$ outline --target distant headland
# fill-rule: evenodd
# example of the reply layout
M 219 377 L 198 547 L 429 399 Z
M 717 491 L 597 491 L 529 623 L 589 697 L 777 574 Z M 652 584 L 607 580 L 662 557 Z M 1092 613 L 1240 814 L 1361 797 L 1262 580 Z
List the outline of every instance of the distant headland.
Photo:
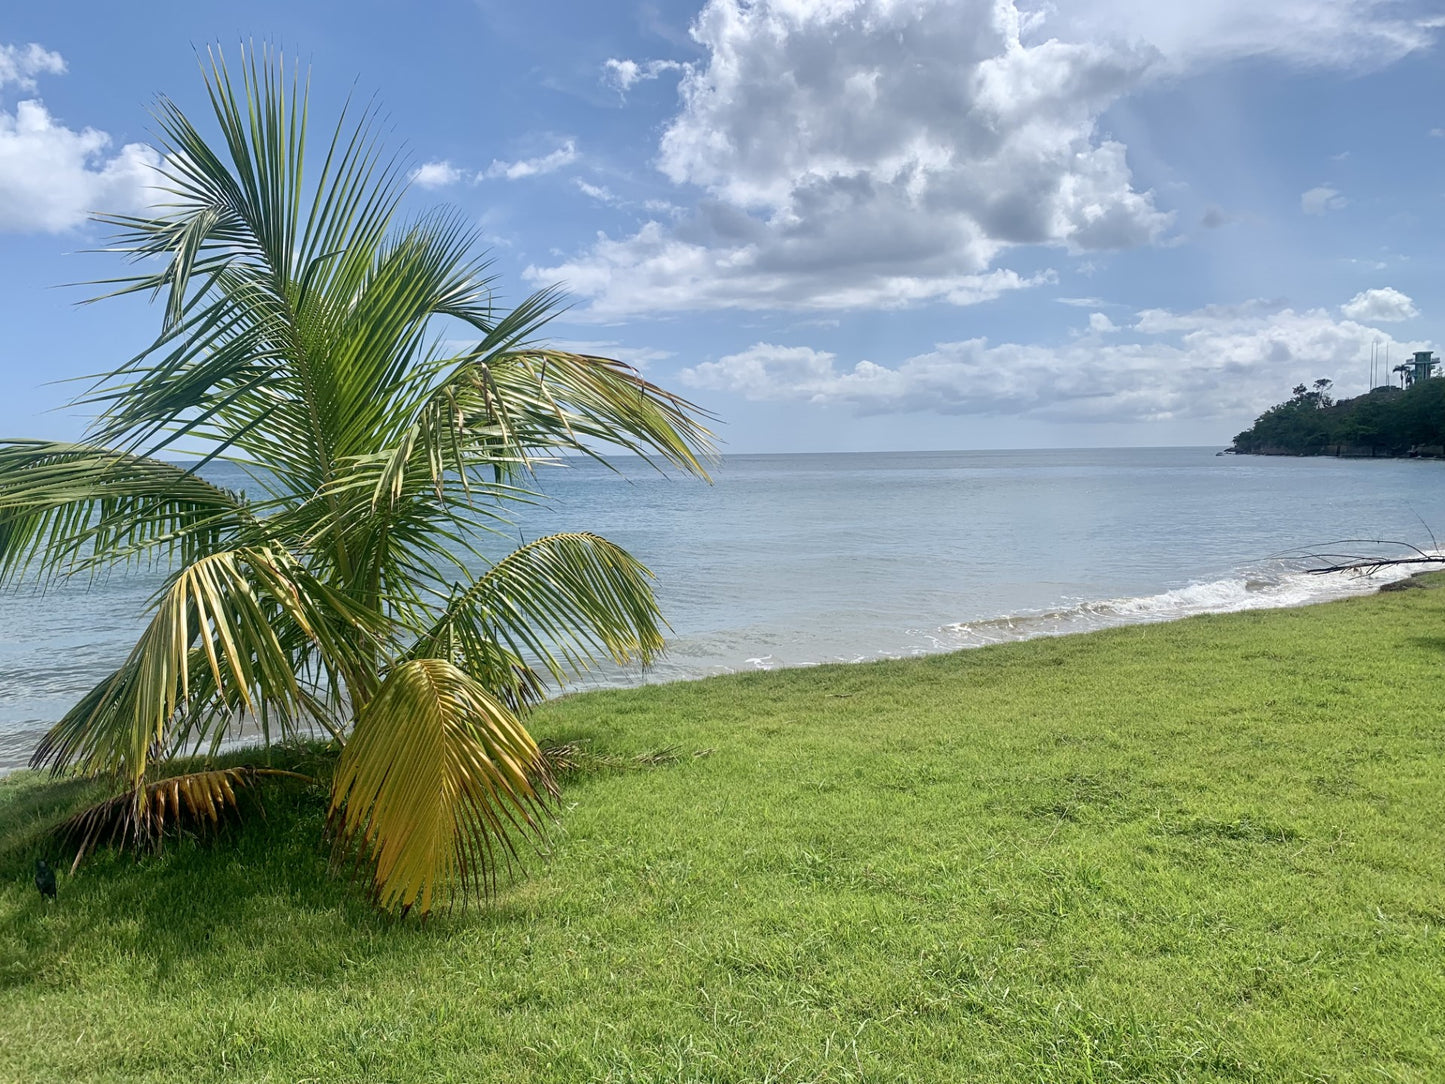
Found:
M 1331 380 L 1319 378 L 1312 386 L 1296 385 L 1291 398 L 1264 411 L 1250 428 L 1236 436 L 1230 451 L 1240 454 L 1301 456 L 1402 457 L 1445 458 L 1445 379 L 1439 371 L 1440 360 L 1428 351 L 1420 351 L 1408 362 L 1393 369 L 1401 384 L 1379 386 L 1358 397 L 1336 401 L 1330 396 Z

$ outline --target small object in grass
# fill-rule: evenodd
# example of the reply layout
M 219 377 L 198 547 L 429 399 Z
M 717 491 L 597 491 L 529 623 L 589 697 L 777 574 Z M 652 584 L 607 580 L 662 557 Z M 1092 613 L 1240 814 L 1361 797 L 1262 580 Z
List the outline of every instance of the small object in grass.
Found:
M 36 858 L 34 882 L 42 896 L 52 899 L 56 899 L 57 891 L 57 882 L 54 870 L 42 858 Z

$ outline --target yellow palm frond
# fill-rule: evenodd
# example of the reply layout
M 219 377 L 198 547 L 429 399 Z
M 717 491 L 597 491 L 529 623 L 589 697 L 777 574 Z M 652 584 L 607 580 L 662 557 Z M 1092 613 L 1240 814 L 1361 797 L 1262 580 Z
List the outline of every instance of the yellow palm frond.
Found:
M 494 888 L 497 868 L 515 858 L 515 836 L 540 837 L 540 811 L 554 787 L 536 744 L 508 706 L 450 661 L 432 658 L 406 661 L 392 670 L 357 719 L 353 735 L 342 753 L 332 790 L 331 817 L 339 842 L 369 869 L 376 898 L 383 908 L 429 913 L 438 897 L 463 898 L 472 891 L 489 892 Z

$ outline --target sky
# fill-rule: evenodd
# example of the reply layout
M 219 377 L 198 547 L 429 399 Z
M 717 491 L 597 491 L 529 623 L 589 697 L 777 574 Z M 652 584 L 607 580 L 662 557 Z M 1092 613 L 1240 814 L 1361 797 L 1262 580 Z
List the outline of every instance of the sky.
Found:
M 15 5 L 0 23 L 0 437 L 77 438 L 85 428 L 74 379 L 116 366 L 150 343 L 161 314 L 137 299 L 80 305 L 99 291 L 76 284 L 125 273 L 89 212 L 143 212 L 155 162 L 150 108 L 164 94 L 199 122 L 207 114 L 197 58 L 216 43 L 233 59 L 246 42 L 273 44 L 310 71 L 312 126 L 329 127 L 347 99 L 381 104 L 387 143 L 407 161 L 409 214 L 451 203 L 477 224 L 506 302 L 560 282 L 572 304 L 549 328 L 556 345 L 619 357 L 714 413 L 721 449 L 731 453 L 1224 444 L 1296 384 L 1329 377 L 1341 397 L 1367 390 L 1374 360 L 1445 347 L 1445 4 L 1437 0 L 1206 0 L 1145 4 L 1130 0 L 596 0 L 298 3 L 191 3 Z

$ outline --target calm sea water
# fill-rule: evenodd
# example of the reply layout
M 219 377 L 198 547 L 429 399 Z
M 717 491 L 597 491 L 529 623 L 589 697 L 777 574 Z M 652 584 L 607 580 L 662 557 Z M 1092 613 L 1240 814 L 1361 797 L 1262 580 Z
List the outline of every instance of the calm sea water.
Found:
M 895 657 L 1211 611 L 1291 605 L 1375 589 L 1379 580 L 1306 576 L 1283 554 L 1348 538 L 1404 539 L 1432 548 L 1426 524 L 1445 538 L 1445 462 L 1216 457 L 1212 448 L 735 456 L 722 463 L 713 485 L 637 470 L 622 478 L 592 464 L 545 470 L 541 480 L 550 502 L 515 516 L 520 537 L 574 529 L 594 530 L 629 548 L 656 573 L 658 594 L 673 631 L 667 655 L 647 672 L 608 672 L 587 684 L 674 680 L 740 670 Z M 0 768 L 23 763 L 41 733 L 84 691 L 122 660 L 140 626 L 139 613 L 160 577 L 132 575 L 37 595 L 25 589 L 0 596 Z M 217 480 L 243 485 L 222 466 Z

